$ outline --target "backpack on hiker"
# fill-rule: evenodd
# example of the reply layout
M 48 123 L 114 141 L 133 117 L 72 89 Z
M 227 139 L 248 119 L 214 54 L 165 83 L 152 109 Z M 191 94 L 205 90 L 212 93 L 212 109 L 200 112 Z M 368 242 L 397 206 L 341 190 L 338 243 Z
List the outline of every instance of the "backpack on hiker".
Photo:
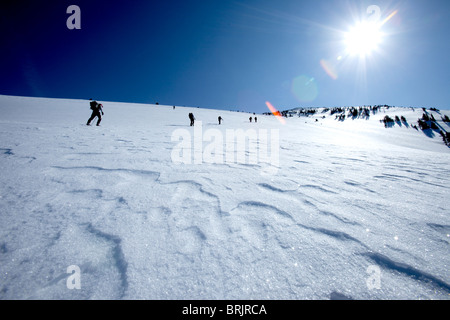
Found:
M 95 109 L 96 111 L 97 103 L 98 105 L 97 101 L 91 101 L 90 104 L 90 109 L 94 111 Z

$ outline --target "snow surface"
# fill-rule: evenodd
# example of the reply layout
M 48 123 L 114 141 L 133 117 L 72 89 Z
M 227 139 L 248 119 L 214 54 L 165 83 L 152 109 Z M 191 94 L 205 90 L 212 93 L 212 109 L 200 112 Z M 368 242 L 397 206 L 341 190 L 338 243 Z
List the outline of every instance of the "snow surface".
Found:
M 449 255 L 450 223 L 448 204 L 450 192 L 450 150 L 435 131 L 423 132 L 409 127 L 423 114 L 421 109 L 399 108 L 384 109 L 366 119 L 338 121 L 332 115 L 319 113 L 312 117 L 291 117 L 283 125 L 275 117 L 258 115 L 258 123 L 248 123 L 249 113 L 194 108 L 103 102 L 105 114 L 101 127 L 85 125 L 90 113 L 88 101 L 0 96 L 0 299 L 390 299 L 448 299 L 450 291 Z M 193 135 L 201 120 L 203 133 L 216 128 L 225 138 L 226 130 L 273 129 L 279 132 L 279 163 L 180 163 L 173 160 L 173 151 L 179 142 L 173 140 L 174 133 L 185 129 Z M 380 121 L 387 114 L 405 116 L 409 124 L 386 129 Z M 68 266 L 80 267 L 80 289 L 70 289 Z M 197 120 L 196 127 L 189 127 L 188 112 L 193 112 Z M 432 112 L 439 119 L 450 111 Z M 216 124 L 219 114 L 225 119 L 223 125 Z M 437 121 L 443 128 L 450 129 L 447 123 Z

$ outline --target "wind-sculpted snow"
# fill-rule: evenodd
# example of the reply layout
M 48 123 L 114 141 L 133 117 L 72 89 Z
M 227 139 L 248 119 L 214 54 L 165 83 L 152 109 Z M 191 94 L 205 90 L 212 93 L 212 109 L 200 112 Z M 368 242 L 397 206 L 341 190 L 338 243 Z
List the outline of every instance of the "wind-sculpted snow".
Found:
M 401 108 L 381 109 L 365 118 L 339 119 L 327 112 L 315 116 L 287 118 L 284 126 L 272 116 L 258 115 L 258 123 L 249 123 L 247 113 L 177 107 L 103 102 L 105 114 L 101 127 L 87 127 L 85 123 L 90 114 L 88 101 L 45 99 L 0 96 L 0 169 L 0 299 L 393 299 L 448 299 L 450 291 L 449 256 L 450 219 L 448 215 L 450 152 L 438 133 L 431 136 L 412 127 L 422 111 Z M 227 131 L 246 133 L 264 147 L 265 137 L 260 130 L 277 130 L 279 148 L 270 156 L 277 162 L 195 161 L 196 144 L 203 138 L 203 149 L 227 152 Z M 173 132 L 182 128 L 192 148 L 192 161 L 174 162 L 172 152 L 180 141 L 172 141 Z M 188 112 L 203 122 L 201 138 L 189 125 Z M 378 120 L 403 114 L 406 120 L 387 128 Z M 242 154 L 248 158 L 261 150 L 248 149 Z M 219 126 L 215 120 L 220 114 L 225 121 Z M 218 146 L 210 136 L 224 143 Z M 205 152 L 201 160 L 210 160 Z
M 436 290 L 445 292 L 450 293 L 450 285 L 444 281 L 436 277 L 425 272 L 419 270 L 409 265 L 400 262 L 396 262 L 381 254 L 373 253 L 365 254 L 370 258 L 376 263 L 380 265 L 397 273 L 404 274 L 407 276 L 424 282 L 431 286 L 436 288 Z

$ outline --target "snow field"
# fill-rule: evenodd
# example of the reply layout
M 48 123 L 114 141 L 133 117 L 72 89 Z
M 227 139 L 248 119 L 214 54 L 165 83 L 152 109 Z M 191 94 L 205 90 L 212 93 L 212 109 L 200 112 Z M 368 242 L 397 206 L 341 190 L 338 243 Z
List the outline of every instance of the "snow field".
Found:
M 258 115 L 258 124 L 248 122 L 249 114 L 205 109 L 103 102 L 105 114 L 101 127 L 87 127 L 85 123 L 90 114 L 88 101 L 28 98 L 0 96 L 0 166 L 1 170 L 0 207 L 0 299 L 332 299 L 338 297 L 357 299 L 449 299 L 448 247 L 450 230 L 447 202 L 449 191 L 449 151 L 438 134 L 431 137 L 406 126 L 386 128 L 379 121 L 385 114 L 405 116 L 410 124 L 420 117 L 422 111 L 399 108 L 385 110 L 368 119 L 338 121 L 331 117 L 289 118 L 283 127 L 275 117 Z M 194 128 L 190 128 L 187 115 L 190 111 L 202 122 L 203 130 L 216 129 L 226 135 L 226 130 L 270 129 L 279 130 L 279 164 L 276 171 L 265 171 L 266 164 L 226 163 L 179 164 L 173 162 L 171 154 L 177 143 L 170 139 L 176 129 L 187 129 L 194 138 Z M 80 266 L 81 290 L 69 289 L 67 268 L 72 265 Z M 369 266 L 377 266 L 381 272 L 380 289 L 369 289 Z M 223 125 L 217 126 L 217 115 L 224 117 Z

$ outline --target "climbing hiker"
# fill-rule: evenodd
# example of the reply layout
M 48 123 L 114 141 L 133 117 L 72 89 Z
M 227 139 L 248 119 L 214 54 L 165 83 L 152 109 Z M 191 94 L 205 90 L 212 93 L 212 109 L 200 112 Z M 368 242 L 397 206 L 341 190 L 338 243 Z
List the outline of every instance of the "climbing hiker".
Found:
M 90 99 L 90 107 L 92 111 L 92 113 L 90 117 L 87 122 L 88 127 L 89 126 L 92 120 L 96 117 L 98 118 L 97 123 L 96 125 L 99 126 L 102 119 L 102 115 L 104 115 L 103 108 L 102 104 L 99 104 L 97 101 Z
M 194 117 L 193 113 L 189 113 L 190 125 L 190 126 L 194 126 L 195 117 Z

